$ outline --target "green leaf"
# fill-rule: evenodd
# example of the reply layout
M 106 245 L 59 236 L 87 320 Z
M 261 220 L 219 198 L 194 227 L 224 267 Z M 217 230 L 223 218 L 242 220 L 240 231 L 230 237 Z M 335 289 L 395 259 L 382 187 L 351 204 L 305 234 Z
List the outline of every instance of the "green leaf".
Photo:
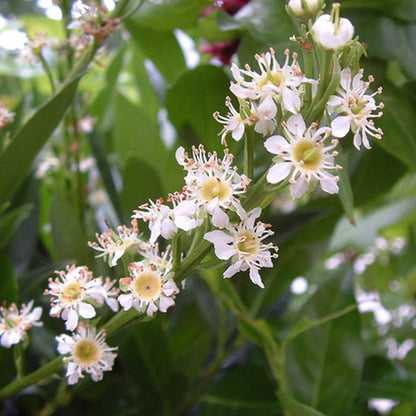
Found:
M 339 153 L 335 160 L 337 165 L 338 164 L 344 168 L 337 172 L 337 174 L 340 178 L 338 183 L 339 187 L 339 197 L 344 210 L 345 214 L 351 223 L 355 223 L 354 216 L 354 198 L 350 180 L 347 170 L 346 160 L 340 148 Z
M 332 236 L 329 246 L 329 251 L 336 251 L 341 250 L 347 247 L 352 247 L 360 250 L 364 250 L 374 243 L 375 239 L 381 230 L 402 220 L 416 211 L 416 197 L 412 196 L 407 198 L 403 198 L 399 201 L 385 205 L 373 211 L 366 215 L 356 215 L 356 226 L 354 227 L 344 218 L 339 221 Z
M 377 125 L 383 129 L 384 133 L 382 140 L 378 144 L 387 151 L 407 165 L 412 170 L 416 170 L 416 120 L 414 116 L 415 109 L 406 98 L 395 90 L 394 95 L 387 95 L 383 94 L 383 100 L 385 104 L 384 113 L 380 120 L 377 120 Z
M 66 39 L 64 26 L 60 20 L 56 20 L 48 18 L 40 14 L 28 14 L 24 15 L 19 15 L 19 22 L 23 23 L 24 30 L 30 39 L 38 39 L 40 33 L 46 34 L 48 38 L 56 38 L 60 40 Z
M 274 384 L 264 369 L 258 365 L 250 364 L 246 364 L 228 370 L 220 380 L 203 398 L 201 412 L 201 416 L 250 416 L 254 415 L 271 416 L 278 414 L 279 408 L 274 392 Z
M 355 303 L 353 292 L 354 287 L 351 271 L 342 271 L 321 286 L 300 311 L 295 322 L 316 321 L 321 320 L 322 324 L 309 328 L 305 326 L 290 338 L 285 344 L 284 352 L 285 360 L 287 389 L 288 393 L 297 401 L 320 411 L 330 416 L 341 416 L 347 414 L 357 392 L 364 358 L 360 335 L 360 319 L 358 310 L 352 307 Z
M 144 2 L 134 17 L 141 25 L 152 27 L 157 30 L 173 30 L 177 28 L 185 29 L 195 27 L 203 9 L 213 5 L 209 0 L 171 0 L 168 2 Z
M 144 159 L 140 159 L 134 156 L 132 156 L 127 159 L 122 173 L 123 183 L 123 188 L 121 196 L 122 201 L 125 212 L 128 214 L 142 204 L 147 203 L 150 198 L 153 202 L 164 196 L 163 187 L 158 174 L 153 167 L 148 164 Z
M 358 11 L 351 11 L 348 16 L 354 24 L 356 33 L 359 34 L 360 41 L 368 44 L 368 56 L 380 58 L 387 61 L 398 59 L 402 66 L 405 73 L 413 79 L 416 79 L 416 23 L 404 24 L 395 20 L 375 12 L 362 10 Z
M 0 206 L 9 200 L 22 182 L 30 168 L 35 157 L 49 137 L 58 125 L 73 98 L 82 74 L 67 84 L 55 95 L 36 111 L 34 115 L 25 123 L 0 156 Z
M 134 19 L 129 19 L 124 22 L 127 29 L 136 43 L 152 61 L 168 83 L 172 83 L 186 67 L 185 60 L 180 46 L 173 32 L 169 31 L 162 31 L 140 25 Z
M 362 9 L 369 9 L 381 12 L 395 18 L 401 19 L 409 22 L 416 21 L 416 5 L 414 0 L 344 0 L 342 3 L 342 10 L 344 11 L 350 8 L 355 9 L 355 8 Z
M 1 272 L 0 279 L 0 304 L 2 305 L 5 300 L 9 304 L 17 299 L 18 291 L 18 286 L 16 278 L 15 278 L 13 265 L 7 254 L 4 250 L 0 249 L 0 268 Z
M 194 132 L 198 135 L 198 139 L 203 143 L 208 150 L 218 149 L 222 154 L 222 149 L 218 135 L 221 130 L 221 125 L 213 118 L 212 114 L 216 111 L 221 111 L 226 108 L 224 104 L 229 85 L 229 80 L 222 69 L 211 65 L 202 65 L 183 74 L 167 93 L 167 107 L 169 114 L 169 118 L 178 130 L 187 127 L 191 127 Z M 189 144 L 198 144 L 194 142 Z
M 62 191 L 55 191 L 52 200 L 50 221 L 52 229 L 52 234 L 54 246 L 54 256 L 56 261 L 66 260 L 73 261 L 79 265 L 87 265 L 91 264 L 93 256 L 93 250 L 88 247 L 87 243 L 87 239 L 84 228 L 81 224 L 76 211 L 70 198 Z
M 3 249 L 8 244 L 14 233 L 18 227 L 28 216 L 28 212 L 33 207 L 29 204 L 27 204 L 14 209 L 0 216 L 0 234 L 2 237 L 0 241 L 0 249 Z
M 322 413 L 321 413 L 310 407 L 298 402 L 290 396 L 285 393 L 281 391 L 278 394 L 280 402 L 285 410 L 285 414 L 288 416 L 326 416 Z

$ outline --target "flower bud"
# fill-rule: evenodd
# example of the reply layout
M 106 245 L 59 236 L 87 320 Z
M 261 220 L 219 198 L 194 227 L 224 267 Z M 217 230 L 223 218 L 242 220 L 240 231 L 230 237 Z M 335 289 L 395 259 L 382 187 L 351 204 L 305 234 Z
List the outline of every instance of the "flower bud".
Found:
M 334 3 L 331 15 L 325 14 L 319 17 L 312 26 L 311 32 L 315 42 L 321 45 L 325 50 L 334 50 L 344 46 L 352 39 L 354 32 L 354 28 L 352 24 L 348 19 L 339 17 L 339 4 Z
M 288 14 L 306 23 L 309 19 L 314 19 L 323 6 L 323 0 L 289 0 L 286 7 Z

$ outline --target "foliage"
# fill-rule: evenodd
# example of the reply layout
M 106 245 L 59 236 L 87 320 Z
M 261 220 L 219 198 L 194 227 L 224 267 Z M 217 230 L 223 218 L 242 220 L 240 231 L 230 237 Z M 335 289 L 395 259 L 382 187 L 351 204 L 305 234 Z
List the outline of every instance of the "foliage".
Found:
M 4 304 L 33 302 L 43 307 L 43 327 L 30 329 L 30 343 L 20 350 L 0 348 L 0 396 L 4 414 L 75 415 L 88 410 L 88 414 L 201 415 L 369 416 L 380 413 L 372 408 L 375 399 L 392 399 L 391 416 L 416 415 L 416 377 L 414 329 L 416 282 L 416 121 L 416 64 L 416 2 L 408 0 L 341 0 L 341 15 L 350 19 L 366 49 L 359 63 L 366 75 L 374 74 L 374 87 L 383 86 L 384 115 L 374 121 L 385 132 L 381 140 L 371 140 L 372 149 L 357 151 L 352 144 L 352 134 L 341 140 L 336 162 L 345 167 L 339 174 L 340 195 L 329 195 L 316 189 L 293 201 L 287 189 L 263 183 L 261 176 L 271 165 L 262 134 L 254 133 L 254 167 L 248 165 L 246 145 L 227 136 L 228 147 L 241 171 L 251 172 L 258 184 L 245 201 L 247 210 L 262 206 L 262 219 L 277 233 L 268 240 L 279 246 L 279 258 L 260 272 L 265 288 L 256 287 L 242 271 L 229 280 L 222 277 L 226 263 L 215 258 L 211 242 L 195 238 L 198 248 L 190 247 L 191 233 L 180 230 L 173 246 L 175 282 L 183 285 L 172 308 L 151 318 L 132 309 L 114 314 L 110 309 L 98 313 L 93 323 L 106 329 L 108 345 L 119 347 L 113 370 L 97 384 L 86 377 L 68 388 L 54 337 L 65 331 L 63 322 L 47 315 L 51 304 L 43 293 L 55 271 L 72 264 L 85 265 L 97 276 L 116 278 L 128 276 L 127 261 L 110 268 L 88 244 L 99 234 L 130 223 L 132 210 L 183 188 L 183 170 L 174 157 L 180 145 L 189 151 L 200 143 L 222 157 L 221 126 L 213 116 L 214 112 L 227 113 L 224 104 L 233 76 L 228 65 L 200 50 L 216 41 L 235 41 L 237 46 L 231 61 L 257 69 L 254 56 L 274 49 L 279 62 L 284 62 L 286 47 L 299 53 L 300 66 L 308 65 L 299 43 L 288 38 L 306 28 L 286 13 L 284 0 L 250 0 L 234 15 L 219 7 L 207 14 L 213 3 L 207 0 L 118 1 L 109 16 L 113 19 L 102 49 L 99 37 L 81 51 L 50 45 L 42 46 L 35 64 L 20 63 L 12 52 L 0 48 L 0 99 L 14 114 L 14 121 L 0 129 L 0 299 Z M 10 1 L 4 13 L 13 11 L 21 28 L 33 38 L 38 31 L 60 37 L 64 45 L 70 35 L 71 1 L 57 1 L 64 17 L 58 21 L 44 17 L 41 9 Z M 192 47 L 184 47 L 184 36 L 196 48 L 197 64 L 190 63 Z M 139 223 L 141 237 L 151 237 L 146 225 Z M 193 255 L 181 257 L 181 247 L 186 247 Z M 311 107 L 305 115 L 313 120 L 316 109 Z M 336 74 L 338 64 L 334 59 L 329 66 Z M 297 289 L 299 281 L 307 285 L 301 294 Z M 324 11 L 330 12 L 332 2 L 328 1 Z

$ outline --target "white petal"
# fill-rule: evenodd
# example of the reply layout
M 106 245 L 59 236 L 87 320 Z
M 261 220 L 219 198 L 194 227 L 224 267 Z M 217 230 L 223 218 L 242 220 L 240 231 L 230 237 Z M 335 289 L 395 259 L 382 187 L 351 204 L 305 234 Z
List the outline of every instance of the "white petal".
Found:
M 92 305 L 87 303 L 81 302 L 78 308 L 80 316 L 86 319 L 88 319 L 93 318 L 96 314 L 96 312 L 93 306 Z
M 249 276 L 252 282 L 257 285 L 261 288 L 264 288 L 264 285 L 262 281 L 259 273 L 256 267 L 250 267 L 249 274 Z
M 161 296 L 159 302 L 159 310 L 163 312 L 166 312 L 168 308 L 174 306 L 175 304 L 174 300 L 171 298 L 163 296 Z
M 241 261 L 239 261 L 233 264 L 227 269 L 225 271 L 223 274 L 224 278 L 229 278 L 241 270 Z
M 291 184 L 290 189 L 291 194 L 292 198 L 299 198 L 306 192 L 308 185 L 307 181 L 302 177 L 300 177 L 296 179 L 296 183 Z
M 224 228 L 229 222 L 229 218 L 227 214 L 222 211 L 218 206 L 214 211 L 211 220 L 214 226 L 218 228 Z
M 177 232 L 177 227 L 173 221 L 169 219 L 167 219 L 163 221 L 161 225 L 161 234 L 163 238 L 168 239 L 172 238 Z
M 132 306 L 132 302 L 133 300 L 132 295 L 124 294 L 123 294 L 118 297 L 118 300 L 120 304 L 123 308 L 125 310 L 129 310 Z
M 75 310 L 71 309 L 64 310 L 64 312 L 62 315 L 64 318 L 64 314 L 67 310 L 68 312 L 67 314 L 68 318 L 65 325 L 66 329 L 72 331 L 77 327 L 78 323 L 78 315 Z
M 269 170 L 267 174 L 267 181 L 270 183 L 274 184 L 279 182 L 286 178 L 290 173 L 292 168 L 292 164 L 289 162 L 281 162 L 273 165 Z
M 333 136 L 339 138 L 345 137 L 348 133 L 350 129 L 351 121 L 351 120 L 350 116 L 337 116 L 331 123 L 331 127 Z
M 330 174 L 328 174 L 320 180 L 320 183 L 322 190 L 326 192 L 331 194 L 335 194 L 339 192 L 339 188 L 337 182 L 336 177 Z
M 290 145 L 284 137 L 279 135 L 275 135 L 268 138 L 264 143 L 265 148 L 271 153 L 274 154 L 279 154 L 290 149 Z
M 303 133 L 304 133 L 306 129 L 306 125 L 301 114 L 297 114 L 292 116 L 287 120 L 287 126 L 290 132 L 294 134 L 297 137 L 303 137 Z
M 264 118 L 266 120 L 270 120 L 274 118 L 276 116 L 277 108 L 276 104 L 270 94 L 269 93 L 257 108 L 257 110 L 260 116 L 260 118 Z

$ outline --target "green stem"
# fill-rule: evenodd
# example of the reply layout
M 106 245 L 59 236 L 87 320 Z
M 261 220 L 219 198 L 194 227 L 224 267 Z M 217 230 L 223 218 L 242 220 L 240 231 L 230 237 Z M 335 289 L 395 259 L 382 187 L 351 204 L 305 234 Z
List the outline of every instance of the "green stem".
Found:
M 136 309 L 132 308 L 126 311 L 124 310 L 119 311 L 114 317 L 104 324 L 102 328 L 106 334 L 106 338 L 113 336 L 117 332 L 123 328 L 134 322 L 144 322 L 150 320 L 151 318 L 144 314 L 140 314 Z
M 244 150 L 244 174 L 249 178 L 253 179 L 254 167 L 254 155 L 255 141 L 254 130 L 249 128 L 245 131 Z
M 21 379 L 24 375 L 24 349 L 23 342 L 19 342 L 18 344 L 14 345 L 13 350 L 16 369 L 17 375 L 17 379 Z
M 54 359 L 44 366 L 33 372 L 19 379 L 15 380 L 2 389 L 0 391 L 0 401 L 8 397 L 17 393 L 27 387 L 35 384 L 57 372 L 61 370 L 64 366 L 63 360 L 63 356 L 59 356 Z

